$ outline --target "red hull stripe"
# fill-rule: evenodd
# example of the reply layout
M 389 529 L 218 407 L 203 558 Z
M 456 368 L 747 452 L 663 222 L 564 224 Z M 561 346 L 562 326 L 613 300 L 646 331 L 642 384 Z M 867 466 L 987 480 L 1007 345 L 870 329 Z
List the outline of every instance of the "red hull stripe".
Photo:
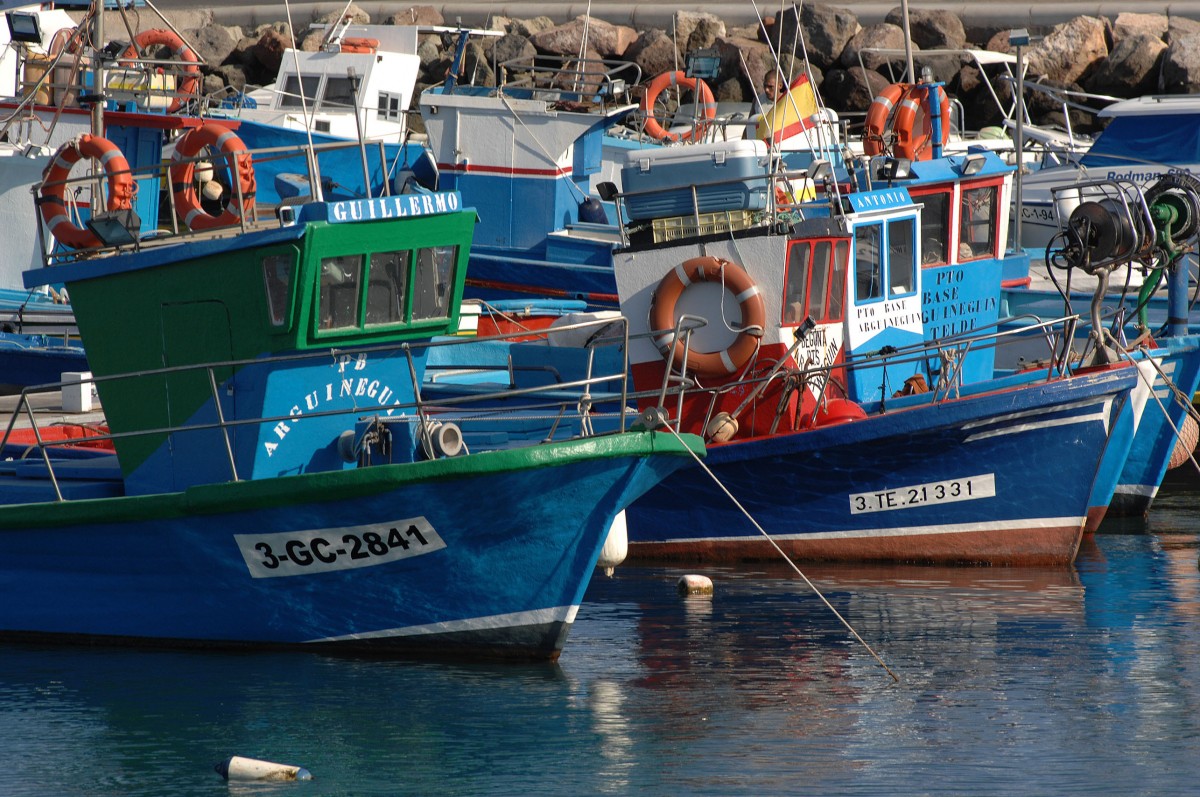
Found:
M 438 163 L 438 169 L 445 172 L 490 174 L 506 176 L 547 177 L 565 177 L 572 175 L 572 167 L 563 168 L 543 169 L 494 166 L 472 164 Z
M 772 537 L 783 551 L 795 560 L 990 565 L 998 566 L 1067 565 L 1074 560 L 1083 532 L 1083 518 L 1079 524 L 1030 528 L 889 536 L 805 538 Z M 708 540 L 680 540 L 660 543 L 630 542 L 628 560 L 634 562 L 732 563 L 747 561 L 777 561 L 780 555 L 765 537 Z

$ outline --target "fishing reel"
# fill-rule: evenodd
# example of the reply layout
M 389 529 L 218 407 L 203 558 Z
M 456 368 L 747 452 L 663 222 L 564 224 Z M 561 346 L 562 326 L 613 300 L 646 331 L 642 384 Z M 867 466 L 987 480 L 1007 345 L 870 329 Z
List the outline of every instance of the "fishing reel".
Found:
M 1183 172 L 1166 175 L 1143 193 L 1137 185 L 1124 181 L 1097 181 L 1053 189 L 1056 210 L 1070 213 L 1062 230 L 1051 242 L 1047 254 L 1050 264 L 1060 268 L 1078 268 L 1091 275 L 1110 272 L 1117 266 L 1136 262 L 1144 267 L 1152 267 L 1169 260 L 1200 228 L 1200 181 Z

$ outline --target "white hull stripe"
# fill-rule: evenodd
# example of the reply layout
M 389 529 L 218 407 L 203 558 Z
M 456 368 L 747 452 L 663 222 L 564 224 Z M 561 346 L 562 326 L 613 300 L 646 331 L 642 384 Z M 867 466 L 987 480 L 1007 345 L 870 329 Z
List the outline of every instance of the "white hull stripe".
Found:
M 1068 410 L 1098 404 L 1097 399 L 1089 398 L 1067 403 L 1046 407 L 993 416 L 985 420 L 975 421 L 964 424 L 962 428 L 969 429 L 984 426 L 989 426 L 999 422 L 1018 419 L 1027 417 L 1043 415 L 1051 411 Z M 1111 404 L 1111 398 L 1103 401 L 1104 410 L 1108 408 Z
M 1066 517 L 1034 518 L 1008 521 L 995 521 L 988 523 L 967 523 L 904 527 L 897 529 L 887 528 L 861 529 L 844 531 L 789 534 L 770 534 L 775 541 L 842 539 L 863 539 L 964 533 L 995 532 L 1017 530 L 1081 526 L 1085 520 L 1085 516 L 1068 516 Z M 760 535 L 740 535 L 734 536 L 666 539 L 661 543 L 709 542 L 749 542 L 761 539 Z
M 1115 489 L 1115 494 L 1132 495 L 1154 498 L 1159 490 L 1158 486 L 1154 485 L 1118 485 Z
M 1107 412 L 1101 411 L 1096 413 L 1016 425 L 990 431 L 969 435 L 964 442 L 971 442 L 998 436 L 1021 433 L 1037 429 L 1065 426 L 1094 421 L 1104 423 L 1106 433 L 1108 429 L 1107 421 L 1108 417 Z
M 336 642 L 413 636 L 485 631 L 526 626 L 543 625 L 559 622 L 569 625 L 573 623 L 578 613 L 579 605 L 570 605 L 550 608 L 437 623 L 308 640 L 313 643 Z

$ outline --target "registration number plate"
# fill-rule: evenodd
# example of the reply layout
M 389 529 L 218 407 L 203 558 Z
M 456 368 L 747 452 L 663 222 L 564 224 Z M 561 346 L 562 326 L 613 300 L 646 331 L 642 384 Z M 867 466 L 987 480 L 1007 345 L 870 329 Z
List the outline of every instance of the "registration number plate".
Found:
M 423 516 L 390 524 L 375 524 L 307 531 L 233 535 L 252 577 L 263 578 L 303 575 L 373 566 L 429 553 L 445 548 L 446 544 Z
M 895 510 L 913 507 L 973 500 L 995 496 L 995 479 L 993 473 L 933 482 L 880 491 L 849 494 L 851 514 L 856 514 Z

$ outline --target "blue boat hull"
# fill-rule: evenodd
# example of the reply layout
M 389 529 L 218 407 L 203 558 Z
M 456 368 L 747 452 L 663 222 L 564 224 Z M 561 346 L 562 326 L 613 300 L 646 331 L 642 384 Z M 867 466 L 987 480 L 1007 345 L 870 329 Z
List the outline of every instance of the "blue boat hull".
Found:
M 959 399 L 810 431 L 711 446 L 705 464 L 782 550 L 799 559 L 990 564 L 1066 564 L 1073 560 L 1079 542 L 1099 461 L 1136 377 L 1131 367 L 1097 374 Z M 677 473 L 633 505 L 627 513 L 631 560 L 730 561 L 776 558 L 777 551 L 705 473 L 693 468 Z
M 7 638 L 62 638 L 197 646 L 276 645 L 392 653 L 553 659 L 562 647 L 615 513 L 684 461 L 683 457 L 587 454 L 592 441 L 544 446 L 531 466 L 498 468 L 486 464 L 504 452 L 453 460 L 200 487 L 171 495 L 45 504 L 20 516 L 38 522 L 21 526 L 11 510 L 0 522 L 0 584 L 6 597 L 0 610 L 0 631 Z M 426 468 L 424 479 L 399 478 L 414 468 Z
M 1109 509 L 1110 516 L 1143 516 L 1148 512 L 1166 473 L 1190 407 L 1190 398 L 1200 386 L 1200 340 L 1195 335 L 1177 338 L 1166 338 L 1160 341 L 1160 348 L 1152 352 L 1158 365 L 1143 372 L 1151 383 L 1152 396 L 1147 400 Z M 1163 378 L 1164 374 L 1179 392 L 1172 391 Z

